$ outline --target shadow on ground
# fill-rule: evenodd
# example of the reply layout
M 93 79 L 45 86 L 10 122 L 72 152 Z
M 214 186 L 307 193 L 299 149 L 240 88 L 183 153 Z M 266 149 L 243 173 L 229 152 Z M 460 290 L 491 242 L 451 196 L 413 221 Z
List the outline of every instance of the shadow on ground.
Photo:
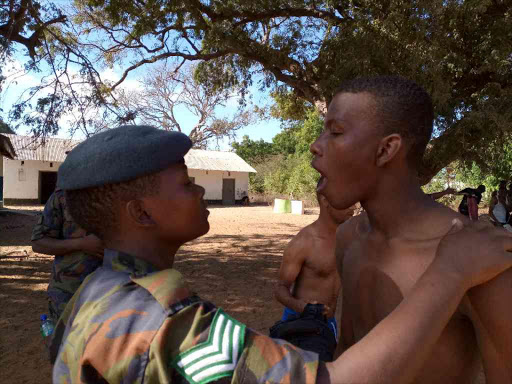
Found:
M 276 233 L 272 235 L 217 235 L 207 236 L 195 241 L 178 252 L 175 261 L 175 267 L 182 272 L 190 285 L 191 289 L 195 291 L 202 297 L 213 302 L 232 314 L 240 320 L 258 331 L 266 333 L 268 328 L 279 318 L 282 309 L 273 298 L 273 290 L 281 259 L 284 248 L 294 235 Z
M 303 226 L 291 222 L 279 222 L 283 217 L 265 216 L 270 220 L 263 225 L 248 214 L 241 221 L 233 222 L 231 218 L 217 220 L 215 230 L 220 233 L 213 232 L 184 246 L 175 257 L 175 266 L 184 276 L 192 289 L 205 299 L 213 302 L 252 328 L 265 333 L 272 324 L 280 318 L 282 309 L 272 297 L 274 284 L 284 248 L 289 241 Z M 44 384 L 51 382 L 51 372 L 39 328 L 39 316 L 47 312 L 46 291 L 53 257 L 33 253 L 30 244 L 31 231 L 39 217 L 9 213 L 0 215 L 0 301 L 3 309 L 0 318 L 0 376 L 13 383 Z M 235 220 L 239 220 L 238 212 L 237 208 Z

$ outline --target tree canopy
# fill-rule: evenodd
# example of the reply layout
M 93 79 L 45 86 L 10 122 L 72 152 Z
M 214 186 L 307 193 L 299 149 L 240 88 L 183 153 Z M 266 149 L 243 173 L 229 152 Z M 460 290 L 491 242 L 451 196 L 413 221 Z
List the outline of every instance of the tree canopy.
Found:
M 512 0 L 417 0 L 406 2 L 399 0 L 353 0 L 349 1 L 311 0 L 172 0 L 138 0 L 132 1 L 108 0 L 74 0 L 75 8 L 68 18 L 71 22 L 58 33 L 52 31 L 55 44 L 53 62 L 60 63 L 56 73 L 66 73 L 66 61 L 58 61 L 58 57 L 72 57 L 82 76 L 93 85 L 88 96 L 72 94 L 74 84 L 59 85 L 55 99 L 47 98 L 28 122 L 35 126 L 44 125 L 45 120 L 39 116 L 53 110 L 60 111 L 61 103 L 69 103 L 85 109 L 91 106 L 108 105 L 112 112 L 116 111 L 115 91 L 131 73 L 142 67 L 162 60 L 199 61 L 196 78 L 214 89 L 224 90 L 237 87 L 244 96 L 253 83 L 271 92 L 293 118 L 305 118 L 305 111 L 312 107 L 323 113 L 340 81 L 362 75 L 397 74 L 413 79 L 426 88 L 433 97 L 436 116 L 436 132 L 426 154 L 421 176 L 426 182 L 446 165 L 456 160 L 486 164 L 489 159 L 483 149 L 489 141 L 502 140 L 512 129 Z M 97 65 L 121 65 L 124 73 L 118 81 L 110 83 L 101 81 L 96 71 Z M 13 117 L 27 116 L 26 111 L 17 109 Z M 80 123 L 88 124 L 85 117 Z
M 134 123 L 138 122 L 159 127 L 166 130 L 184 131 L 180 112 L 187 111 L 197 119 L 188 134 L 195 148 L 207 148 L 212 141 L 218 141 L 224 138 L 234 139 L 237 130 L 250 124 L 254 121 L 255 113 L 247 108 L 239 106 L 233 115 L 220 117 L 217 107 L 226 107 L 229 102 L 236 102 L 235 94 L 227 91 L 213 91 L 206 85 L 197 81 L 194 77 L 195 67 L 191 65 L 186 65 L 181 68 L 171 67 L 167 65 L 158 65 L 140 81 L 141 89 L 122 91 L 118 99 L 120 107 L 125 110 L 125 120 L 130 120 Z
M 311 201 L 316 200 L 316 185 L 320 175 L 311 167 L 312 155 L 309 150 L 310 146 L 323 129 L 323 122 L 318 112 L 310 110 L 306 115 L 306 120 L 292 123 L 275 136 L 271 143 L 260 140 L 252 140 L 245 135 L 240 143 L 234 142 L 232 146 L 236 153 L 256 168 L 257 174 L 250 174 L 250 191 L 270 195 L 305 199 Z
M 45 34 L 47 30 L 66 21 L 66 16 L 55 6 L 49 2 L 44 4 L 40 1 L 35 0 L 9 0 L 0 2 L 0 46 L 3 54 L 11 54 L 14 48 L 12 44 L 18 44 L 24 47 L 27 51 L 30 57 L 35 60 L 41 55 L 41 49 L 45 43 L 46 38 Z
M 244 135 L 241 142 L 233 142 L 231 145 L 237 155 L 238 155 L 246 161 L 251 164 L 258 164 L 266 160 L 268 156 L 273 155 L 275 151 L 272 143 L 266 142 L 262 139 L 258 140 L 251 140 L 248 135 Z

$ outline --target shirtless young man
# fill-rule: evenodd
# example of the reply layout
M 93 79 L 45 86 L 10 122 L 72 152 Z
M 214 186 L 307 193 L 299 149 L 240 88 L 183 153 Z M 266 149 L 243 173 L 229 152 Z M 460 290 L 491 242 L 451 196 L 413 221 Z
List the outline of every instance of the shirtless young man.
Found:
M 455 217 L 467 222 L 467 218 L 435 202 L 421 191 L 417 174 L 425 148 L 432 134 L 433 110 L 430 96 L 413 82 L 393 76 L 355 79 L 342 85 L 331 102 L 325 121 L 325 130 L 311 147 L 314 156 L 313 165 L 325 178 L 317 191 L 325 196 L 333 207 L 343 209 L 360 201 L 366 213 L 350 220 L 340 226 L 337 232 L 337 264 L 343 283 L 343 310 L 341 322 L 341 342 L 346 349 L 358 342 L 397 307 L 432 261 L 439 243 L 439 237 L 451 224 Z M 482 362 L 488 384 L 512 383 L 512 275 L 510 269 L 491 281 L 468 292 L 442 333 L 434 349 L 413 382 L 417 384 L 472 383 L 479 371 Z M 482 258 L 490 257 L 488 246 L 475 244 L 466 248 L 479 252 Z
M 300 231 L 290 242 L 284 252 L 279 274 L 279 279 L 274 293 L 276 300 L 285 306 L 281 322 L 298 317 L 306 308 L 307 304 L 323 304 L 323 313 L 333 334 L 324 336 L 333 339 L 332 349 L 316 344 L 311 350 L 318 351 L 325 360 L 331 360 L 337 340 L 337 324 L 334 317 L 338 295 L 341 287 L 341 282 L 336 267 L 335 251 L 336 241 L 336 230 L 339 225 L 352 217 L 354 211 L 352 208 L 341 210 L 332 209 L 324 196 L 317 195 L 320 208 L 320 214 L 317 220 Z M 306 344 L 301 343 L 299 346 L 306 349 L 311 345 L 306 340 Z

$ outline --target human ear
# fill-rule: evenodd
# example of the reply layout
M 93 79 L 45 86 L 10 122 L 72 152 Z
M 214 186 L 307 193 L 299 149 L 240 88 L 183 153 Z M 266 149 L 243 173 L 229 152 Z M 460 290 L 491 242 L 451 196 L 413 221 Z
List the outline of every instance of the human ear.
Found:
M 136 199 L 138 200 L 132 200 L 126 203 L 126 212 L 129 218 L 135 225 L 145 227 L 152 227 L 155 223 L 151 216 L 147 212 L 144 205 L 144 201 Z
M 390 162 L 397 154 L 403 146 L 403 141 L 402 137 L 398 134 L 392 134 L 385 137 L 381 140 L 377 150 L 376 163 L 377 167 L 381 167 Z

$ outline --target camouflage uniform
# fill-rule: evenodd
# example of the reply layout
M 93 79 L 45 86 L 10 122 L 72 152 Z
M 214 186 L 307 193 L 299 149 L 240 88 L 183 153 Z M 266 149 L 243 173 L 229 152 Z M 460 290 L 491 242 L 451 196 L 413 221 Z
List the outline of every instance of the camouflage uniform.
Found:
M 180 273 L 173 269 L 157 271 L 147 262 L 113 250 L 105 250 L 103 266 L 87 278 L 72 299 L 56 327 L 51 349 L 54 383 L 194 383 L 223 382 L 246 383 L 315 383 L 319 361 L 317 354 L 301 350 L 290 344 L 261 335 L 249 329 L 213 305 L 190 294 Z
M 66 305 L 77 290 L 87 275 L 91 273 L 101 265 L 101 261 L 99 258 L 81 251 L 79 251 L 55 257 L 52 267 L 52 275 L 48 286 L 49 306 L 50 315 L 55 322 L 63 311 Z M 32 241 L 38 240 L 44 237 L 48 237 L 62 240 L 76 238 L 80 238 L 86 236 L 86 231 L 78 226 L 72 219 L 67 208 L 65 198 L 64 191 L 60 190 L 56 190 L 51 196 L 46 204 L 42 215 L 38 223 L 34 228 L 32 234 Z

